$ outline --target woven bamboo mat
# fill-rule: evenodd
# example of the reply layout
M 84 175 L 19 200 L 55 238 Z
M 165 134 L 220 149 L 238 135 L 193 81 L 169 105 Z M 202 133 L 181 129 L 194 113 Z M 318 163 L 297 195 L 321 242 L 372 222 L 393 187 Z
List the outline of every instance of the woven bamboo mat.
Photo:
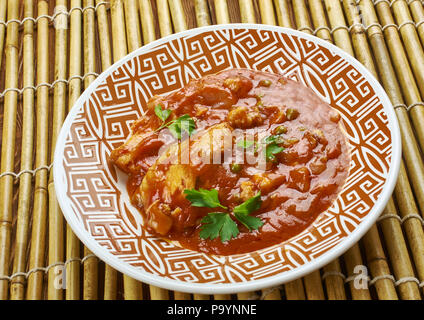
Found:
M 423 299 L 424 279 L 424 167 L 423 163 L 424 137 L 424 3 L 418 0 L 212 0 L 23 0 L 0 0 L 0 124 L 1 136 L 0 207 L 0 299 L 384 299 Z M 377 224 L 348 252 L 322 269 L 303 278 L 275 288 L 236 295 L 193 295 L 165 290 L 135 281 L 107 266 L 82 245 L 66 224 L 56 201 L 50 165 L 57 135 L 66 114 L 83 90 L 107 67 L 141 45 L 172 33 L 204 25 L 231 22 L 261 23 L 294 28 L 330 41 L 357 58 L 381 81 L 395 108 L 400 124 L 403 146 L 403 159 L 398 182 L 393 195 Z M 65 286 L 58 274 L 66 270 L 66 289 L 57 289 Z

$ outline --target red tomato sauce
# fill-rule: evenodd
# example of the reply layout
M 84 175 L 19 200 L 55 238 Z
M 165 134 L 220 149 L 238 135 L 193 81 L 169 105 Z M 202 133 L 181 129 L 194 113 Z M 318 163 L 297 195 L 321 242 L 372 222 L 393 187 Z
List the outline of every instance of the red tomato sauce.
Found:
M 144 219 L 144 226 L 150 232 L 163 238 L 179 242 L 185 248 L 212 254 L 227 255 L 250 252 L 283 242 L 305 230 L 319 215 L 330 207 L 343 186 L 348 174 L 350 156 L 339 114 L 307 87 L 279 75 L 243 69 L 233 69 L 193 80 L 183 88 L 166 96 L 155 96 L 148 103 L 145 115 L 133 124 L 131 137 L 121 146 L 112 152 L 111 159 L 119 168 L 129 174 L 128 191 L 133 205 L 138 208 Z M 260 131 L 264 137 L 278 136 L 278 146 L 283 150 L 272 155 L 261 169 L 257 163 L 236 163 L 236 150 L 258 155 L 264 146 L 258 148 L 259 142 L 245 149 L 237 145 L 236 138 L 232 137 L 233 150 L 224 157 L 225 163 L 213 164 L 208 163 L 175 165 L 162 163 L 159 156 L 160 150 L 168 152 L 167 158 L 182 156 L 176 151 L 168 151 L 179 142 L 174 136 L 165 130 L 158 130 L 164 123 L 154 112 L 158 104 L 164 110 L 173 110 L 166 121 L 174 120 L 183 115 L 188 115 L 195 121 L 195 133 L 190 139 L 188 146 L 195 147 L 203 142 L 202 137 L 213 129 L 222 126 L 225 133 Z M 219 237 L 214 239 L 203 239 L 198 235 L 202 227 L 201 219 L 211 212 L 220 211 L 215 208 L 193 207 L 183 194 L 184 188 L 217 189 L 221 203 L 234 221 L 233 208 L 260 192 L 262 203 L 259 209 L 250 214 L 262 220 L 263 224 L 258 230 L 250 230 L 238 222 L 239 235 L 223 243 Z

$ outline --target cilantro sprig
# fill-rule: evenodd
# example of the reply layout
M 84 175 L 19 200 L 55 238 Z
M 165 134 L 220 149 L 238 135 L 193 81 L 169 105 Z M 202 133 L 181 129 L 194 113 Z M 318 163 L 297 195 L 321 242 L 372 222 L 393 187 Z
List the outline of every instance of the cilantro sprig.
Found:
M 172 112 L 172 110 L 168 109 L 162 109 L 162 107 L 159 103 L 157 106 L 156 104 L 155 110 L 154 108 L 155 113 L 158 117 L 160 119 L 164 122 L 165 122 Z
M 245 227 L 249 229 L 249 231 L 257 229 L 263 225 L 263 223 L 261 219 L 250 215 L 251 212 L 258 210 L 261 206 L 262 203 L 260 191 L 257 195 L 249 199 L 240 205 L 235 207 L 233 211 L 235 216 Z
M 184 194 L 186 194 L 186 198 L 190 201 L 192 206 L 199 207 L 204 207 L 213 208 L 220 207 L 224 209 L 228 208 L 222 205 L 221 206 L 218 196 L 218 191 L 215 189 L 208 190 L 200 188 L 199 190 L 192 189 L 188 189 L 184 190 Z
M 203 225 L 199 235 L 202 239 L 214 239 L 219 236 L 222 242 L 229 241 L 232 237 L 236 237 L 239 233 L 239 231 L 236 222 L 233 221 L 228 213 L 218 212 L 211 212 L 200 221 L 204 224 Z
M 176 119 L 171 121 L 167 126 L 175 138 L 180 139 L 182 138 L 182 133 L 185 131 L 190 136 L 195 133 L 195 130 L 196 126 L 194 120 L 188 115 L 186 114 Z
M 264 142 L 266 146 L 265 148 L 265 152 L 266 160 L 268 161 L 272 161 L 276 160 L 275 155 L 283 151 L 285 149 L 277 144 L 281 142 L 280 141 L 281 137 L 278 135 L 272 135 L 264 139 Z
M 195 133 L 195 127 L 196 129 L 195 121 L 187 114 L 181 116 L 176 119 L 166 122 L 173 110 L 167 109 L 162 109 L 162 105 L 157 105 L 154 110 L 157 117 L 163 121 L 162 125 L 155 131 L 159 131 L 164 128 L 168 128 L 173 136 L 177 139 L 181 140 L 183 132 L 186 132 L 190 136 Z
M 242 139 L 238 141 L 236 145 L 237 145 L 237 147 L 244 149 L 252 149 L 252 145 L 253 147 L 253 151 L 256 152 L 257 152 L 259 148 L 259 144 L 256 141 L 252 140 L 248 140 Z
M 247 149 L 254 145 L 255 143 L 254 141 L 250 140 L 246 140 L 242 139 L 237 142 L 237 146 L 241 148 Z
M 239 230 L 236 222 L 233 220 L 228 212 L 212 212 L 207 215 L 201 220 L 202 226 L 199 235 L 202 239 L 213 239 L 220 237 L 222 243 L 230 240 L 239 234 Z M 261 198 L 261 192 L 239 205 L 233 209 L 234 217 L 250 231 L 252 230 L 256 230 L 263 225 L 262 219 L 249 215 L 253 212 L 259 209 L 262 203 Z M 228 208 L 222 205 L 221 204 L 218 197 L 218 191 L 215 189 L 208 190 L 199 188 L 199 190 L 191 189 L 187 189 L 183 192 L 186 194 L 186 198 L 196 207 L 221 208 L 226 209 Z

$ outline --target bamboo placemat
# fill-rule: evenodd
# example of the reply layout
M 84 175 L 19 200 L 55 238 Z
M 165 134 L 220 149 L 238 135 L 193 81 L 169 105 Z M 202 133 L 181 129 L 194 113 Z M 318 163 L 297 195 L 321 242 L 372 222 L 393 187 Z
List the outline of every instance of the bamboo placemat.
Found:
M 424 166 L 423 162 L 424 138 L 424 1 L 416 0 L 147 0 L 0 0 L 0 124 L 1 136 L 0 201 L 0 299 L 285 299 L 423 299 L 424 277 Z M 173 292 L 141 283 L 121 274 L 105 264 L 84 247 L 66 224 L 56 200 L 51 165 L 56 138 L 66 114 L 84 89 L 109 65 L 142 45 L 172 33 L 200 26 L 235 22 L 260 23 L 295 28 L 333 43 L 358 59 L 380 80 L 393 104 L 400 124 L 403 147 L 403 160 L 394 193 L 380 219 L 359 242 L 341 257 L 323 268 L 301 279 L 259 292 L 211 296 Z

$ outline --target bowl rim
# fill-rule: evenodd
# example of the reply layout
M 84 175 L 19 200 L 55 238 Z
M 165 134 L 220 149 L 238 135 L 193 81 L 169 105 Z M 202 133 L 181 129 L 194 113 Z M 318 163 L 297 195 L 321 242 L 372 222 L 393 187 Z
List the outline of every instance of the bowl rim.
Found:
M 393 192 L 399 171 L 401 158 L 401 139 L 398 121 L 392 104 L 382 86 L 370 71 L 355 58 L 334 45 L 317 37 L 293 29 L 277 26 L 257 24 L 225 24 L 208 26 L 191 29 L 163 37 L 137 49 L 120 59 L 100 74 L 79 97 L 65 119 L 56 142 L 53 165 L 53 172 L 56 196 L 66 221 L 77 236 L 96 256 L 117 270 L 137 280 L 156 286 L 171 290 L 191 293 L 208 294 L 226 294 L 258 290 L 275 286 L 300 278 L 324 266 L 340 256 L 360 240 L 363 235 L 370 229 L 380 215 Z M 153 274 L 139 269 L 124 262 L 116 257 L 105 248 L 101 246 L 87 233 L 73 213 L 67 200 L 66 191 L 63 184 L 59 183 L 59 179 L 62 175 L 65 142 L 73 120 L 83 104 L 100 83 L 118 67 L 140 54 L 148 51 L 152 48 L 178 38 L 222 29 L 251 29 L 278 32 L 303 38 L 326 48 L 339 55 L 357 69 L 371 85 L 380 99 L 388 119 L 388 125 L 392 138 L 392 146 L 391 163 L 386 181 L 377 201 L 365 219 L 346 238 L 322 255 L 294 269 L 266 278 L 236 283 L 217 284 L 211 283 L 197 283 L 185 282 Z

